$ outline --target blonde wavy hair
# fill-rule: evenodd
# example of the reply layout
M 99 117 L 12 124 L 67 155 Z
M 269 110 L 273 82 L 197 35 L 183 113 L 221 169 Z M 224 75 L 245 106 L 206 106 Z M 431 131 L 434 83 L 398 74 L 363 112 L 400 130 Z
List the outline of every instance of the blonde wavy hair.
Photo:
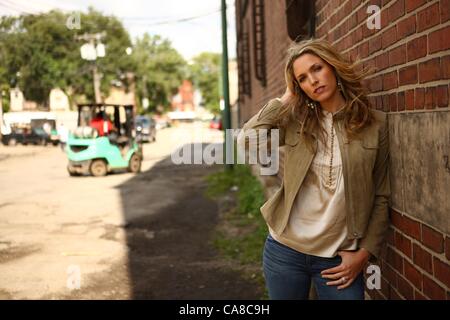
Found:
M 305 138 L 307 145 L 311 148 L 314 141 L 311 134 L 313 132 L 319 135 L 325 143 L 326 132 L 320 125 L 323 116 L 322 112 L 317 111 L 321 108 L 318 102 L 313 110 L 307 106 L 308 101 L 312 101 L 301 88 L 295 76 L 293 67 L 294 61 L 304 54 L 309 53 L 319 57 L 327 63 L 334 70 L 337 80 L 339 79 L 341 83 L 341 93 L 346 102 L 344 109 L 344 127 L 349 139 L 358 139 L 358 135 L 367 127 L 368 127 L 374 122 L 375 118 L 371 110 L 370 102 L 367 97 L 367 92 L 361 81 L 372 71 L 361 68 L 359 61 L 355 62 L 349 61 L 342 55 L 327 41 L 320 39 L 308 39 L 291 45 L 288 50 L 285 68 L 285 78 L 287 86 L 293 94 L 290 100 L 279 112 L 277 118 L 278 125 L 282 126 L 286 126 L 290 119 L 301 123 L 301 133 Z

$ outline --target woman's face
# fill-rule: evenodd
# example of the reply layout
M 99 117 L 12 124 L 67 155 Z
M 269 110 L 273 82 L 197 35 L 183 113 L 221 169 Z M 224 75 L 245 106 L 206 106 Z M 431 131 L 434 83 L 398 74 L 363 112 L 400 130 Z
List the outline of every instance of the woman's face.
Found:
M 294 75 L 301 88 L 311 100 L 321 102 L 331 99 L 338 93 L 335 73 L 331 66 L 327 64 L 324 60 L 317 56 L 309 53 L 307 53 L 302 55 L 294 61 L 293 66 Z

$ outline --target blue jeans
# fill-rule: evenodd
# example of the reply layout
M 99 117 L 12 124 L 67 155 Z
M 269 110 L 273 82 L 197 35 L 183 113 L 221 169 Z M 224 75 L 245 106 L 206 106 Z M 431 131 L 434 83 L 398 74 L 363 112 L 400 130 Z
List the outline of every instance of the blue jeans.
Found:
M 333 280 L 322 278 L 321 271 L 337 266 L 341 263 L 341 257 L 337 256 L 333 258 L 325 258 L 301 253 L 286 246 L 276 241 L 269 235 L 266 240 L 264 249 L 263 260 L 263 270 L 270 299 L 277 300 L 281 300 L 308 299 L 311 282 L 312 280 L 319 299 L 328 300 L 364 300 L 364 284 L 363 273 L 361 272 L 350 286 L 344 289 L 338 290 L 336 286 L 329 286 L 325 283 Z

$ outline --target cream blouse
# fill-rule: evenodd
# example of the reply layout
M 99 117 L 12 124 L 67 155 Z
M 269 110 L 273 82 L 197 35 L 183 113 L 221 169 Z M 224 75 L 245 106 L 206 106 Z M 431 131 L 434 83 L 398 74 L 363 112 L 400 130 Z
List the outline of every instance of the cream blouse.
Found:
M 282 235 L 278 236 L 269 228 L 272 237 L 279 242 L 300 252 L 321 257 L 335 257 L 338 250 L 357 250 L 357 239 L 347 240 L 347 233 L 345 199 L 342 162 L 339 144 L 333 125 L 333 113 L 321 109 L 324 116 L 323 125 L 328 134 L 325 146 L 318 138 L 318 148 L 307 174 L 294 201 L 287 226 Z M 343 110 L 342 108 L 334 114 Z

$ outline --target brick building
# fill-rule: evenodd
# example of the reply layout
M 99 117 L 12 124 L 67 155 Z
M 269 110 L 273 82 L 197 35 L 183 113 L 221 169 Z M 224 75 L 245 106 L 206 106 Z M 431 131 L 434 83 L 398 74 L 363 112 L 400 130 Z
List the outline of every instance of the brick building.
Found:
M 336 45 L 339 50 L 353 59 L 359 57 L 366 66 L 375 66 L 375 72 L 367 81 L 372 107 L 387 112 L 389 119 L 391 163 L 390 169 L 392 197 L 390 207 L 391 225 L 380 263 L 382 275 L 381 290 L 367 290 L 368 294 L 374 299 L 450 299 L 450 114 L 449 110 L 450 78 L 450 0 L 382 0 L 374 1 L 352 0 L 319 0 L 315 1 L 289 0 L 266 1 L 260 0 L 236 0 L 238 66 L 239 70 L 239 112 L 241 125 L 253 115 L 271 98 L 281 96 L 285 89 L 284 76 L 284 60 L 287 47 L 298 36 L 324 38 Z M 372 13 L 366 13 L 370 4 L 380 7 L 381 29 L 369 29 L 366 22 Z

